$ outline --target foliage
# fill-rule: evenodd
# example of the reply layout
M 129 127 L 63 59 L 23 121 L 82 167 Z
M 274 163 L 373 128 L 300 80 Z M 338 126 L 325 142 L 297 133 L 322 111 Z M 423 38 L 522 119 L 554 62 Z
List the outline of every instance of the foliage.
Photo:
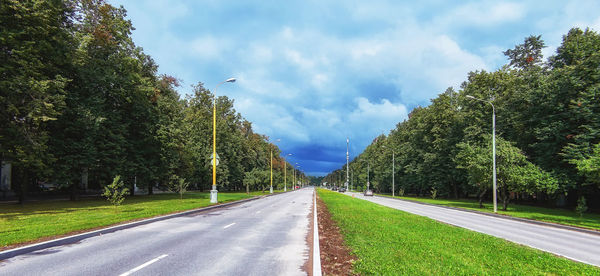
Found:
M 600 142 L 594 146 L 593 152 L 587 157 L 581 159 L 577 159 L 572 161 L 576 166 L 579 173 L 585 176 L 590 183 L 594 183 L 600 186 Z
M 441 223 L 428 218 L 404 212 L 333 192 L 321 189 L 317 192 L 340 229 L 346 243 L 358 258 L 357 262 L 353 264 L 354 271 L 361 275 L 500 275 L 508 274 L 522 275 L 552 275 L 573 274 L 594 275 L 600 273 L 599 268 L 555 256 L 549 253 L 515 244 L 496 237 Z
M 585 213 L 588 209 L 587 204 L 585 199 L 586 198 L 582 196 L 578 199 L 576 208 L 575 210 L 576 212 L 580 217 L 584 215 L 582 214 Z
M 126 196 L 129 191 L 127 187 L 126 189 L 122 180 L 121 181 L 121 176 L 117 175 L 114 178 L 112 183 L 104 187 L 104 192 L 102 195 L 107 198 L 108 201 L 116 208 L 124 201 Z
M 437 189 L 434 187 L 432 187 L 430 193 L 431 193 L 431 197 L 432 199 L 436 199 L 437 197 Z
M 189 183 L 183 178 L 179 177 L 176 175 L 172 175 L 170 179 L 169 184 L 168 186 L 171 191 L 179 194 L 180 195 L 180 199 L 183 199 L 183 195 L 186 191 L 189 185 Z

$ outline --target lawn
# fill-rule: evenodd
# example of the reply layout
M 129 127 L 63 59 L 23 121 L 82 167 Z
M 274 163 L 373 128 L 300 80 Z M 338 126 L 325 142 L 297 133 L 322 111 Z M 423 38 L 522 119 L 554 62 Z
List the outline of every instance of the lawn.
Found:
M 596 230 L 600 230 L 600 214 L 594 213 L 586 213 L 581 217 L 571 210 L 556 208 L 548 208 L 532 206 L 513 204 L 508 205 L 507 211 L 502 211 L 501 206 L 499 201 L 498 210 L 498 214 L 501 214 L 516 217 L 556 223 L 592 229 Z M 493 206 L 491 202 L 484 204 L 484 208 L 479 208 L 479 204 L 477 200 L 460 199 L 462 200 L 421 198 L 413 197 L 400 197 L 396 196 L 396 198 L 433 204 L 467 209 L 485 212 L 493 213 Z M 391 197 L 391 195 L 381 195 Z
M 438 222 L 428 218 L 411 214 L 327 190 L 319 189 L 318 193 L 337 223 L 347 244 L 359 259 L 354 265 L 355 272 L 362 275 L 441 275 L 600 275 L 600 268 L 576 262 L 480 233 Z
M 38 239 L 61 235 L 77 231 L 111 225 L 127 221 L 172 213 L 206 206 L 210 205 L 209 198 L 209 193 L 188 192 L 180 200 L 178 194 L 161 194 L 129 197 L 116 209 L 104 199 L 88 199 L 77 201 L 65 201 L 67 200 L 29 202 L 22 206 L 15 204 L 0 204 L 0 248 L 10 245 L 38 240 Z M 218 198 L 220 203 L 248 198 L 254 196 L 243 193 L 232 193 L 220 192 Z

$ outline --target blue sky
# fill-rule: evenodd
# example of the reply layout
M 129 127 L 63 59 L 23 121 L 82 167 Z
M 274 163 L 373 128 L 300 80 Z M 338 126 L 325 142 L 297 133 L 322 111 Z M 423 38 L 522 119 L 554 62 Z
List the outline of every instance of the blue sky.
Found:
M 231 77 L 238 78 L 237 83 L 222 85 L 216 93 L 234 98 L 236 110 L 252 123 L 256 131 L 282 141 L 277 144 L 284 152 L 294 154 L 288 160 L 292 163 L 299 163 L 308 175 L 323 175 L 345 163 L 346 137 L 350 137 L 350 157 L 357 156 L 377 135 L 386 134 L 416 106 L 427 106 L 430 100 L 450 86 L 457 89 L 470 70 L 496 70 L 506 62 L 502 52 L 522 42 L 525 37 L 533 34 L 542 36 L 548 46 L 544 51 L 546 58 L 553 53 L 570 27 L 588 27 L 600 31 L 600 1 L 318 1 L 260 1 L 108 0 L 112 5 L 124 5 L 135 28 L 132 39 L 160 65 L 159 71 L 179 78 L 184 83 L 179 92 L 183 95 L 190 93 L 192 84 L 202 82 L 212 91 L 217 83 Z

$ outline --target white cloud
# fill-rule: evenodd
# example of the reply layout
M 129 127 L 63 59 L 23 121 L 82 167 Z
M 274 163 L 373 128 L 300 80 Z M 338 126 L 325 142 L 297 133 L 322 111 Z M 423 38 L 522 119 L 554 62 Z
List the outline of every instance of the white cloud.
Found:
M 527 12 L 526 6 L 522 3 L 489 1 L 481 1 L 479 2 L 471 2 L 458 7 L 452 10 L 444 16 L 438 24 L 442 24 L 444 23 L 452 25 L 460 24 L 463 25 L 475 25 L 479 27 L 488 26 L 510 22 L 514 22 L 523 18 Z

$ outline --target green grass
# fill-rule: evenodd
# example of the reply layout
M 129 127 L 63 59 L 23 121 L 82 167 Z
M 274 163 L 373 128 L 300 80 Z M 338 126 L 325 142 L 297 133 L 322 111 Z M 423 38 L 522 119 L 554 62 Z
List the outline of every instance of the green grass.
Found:
M 541 221 L 550 222 L 598 230 L 600 230 L 600 214 L 594 213 L 586 213 L 581 217 L 573 211 L 564 209 L 554 208 L 548 208 L 514 204 L 509 204 L 506 212 L 501 210 L 501 206 L 499 203 L 498 210 L 498 214 Z M 484 203 L 484 208 L 479 208 L 479 203 L 475 200 L 462 199 L 458 200 L 450 199 L 438 199 L 411 197 L 395 197 L 398 198 L 415 201 L 439 205 L 462 208 L 479 211 L 493 213 L 493 205 L 490 203 Z M 391 197 L 391 195 L 380 194 L 383 196 Z
M 126 221 L 156 216 L 210 205 L 209 198 L 209 193 L 187 192 L 180 201 L 178 194 L 162 194 L 130 197 L 125 200 L 123 204 L 116 209 L 104 199 L 88 199 L 77 201 L 49 201 L 29 202 L 24 205 L 6 204 L 0 205 L 0 247 L 37 240 L 42 238 L 65 234 L 77 231 L 111 225 Z M 218 196 L 219 202 L 227 202 L 252 197 L 242 193 L 231 193 L 221 192 Z
M 330 191 L 319 189 L 318 194 L 326 204 L 333 218 L 337 223 L 347 244 L 358 259 L 354 266 L 354 271 L 362 275 L 538 275 L 600 275 L 600 268 L 576 262 L 480 233 L 438 222 L 428 218 L 415 215 Z

